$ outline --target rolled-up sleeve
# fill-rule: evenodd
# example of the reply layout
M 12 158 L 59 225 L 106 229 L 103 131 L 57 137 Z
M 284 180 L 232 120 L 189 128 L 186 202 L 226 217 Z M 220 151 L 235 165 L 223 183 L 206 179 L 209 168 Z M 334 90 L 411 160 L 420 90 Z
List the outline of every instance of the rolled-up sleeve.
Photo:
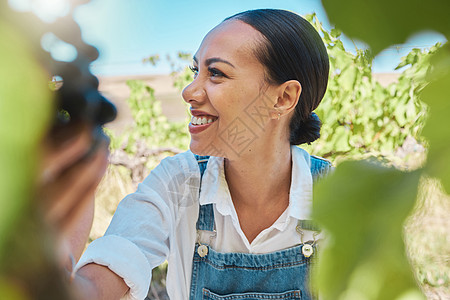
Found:
M 125 299 L 143 299 L 146 297 L 151 278 L 150 274 L 152 269 L 142 251 L 133 243 L 124 238 L 113 235 L 107 235 L 92 242 L 83 255 L 75 268 L 75 272 L 81 267 L 90 263 L 95 263 L 107 267 L 119 276 L 123 278 L 130 290 Z M 130 256 L 134 260 L 130 265 Z
M 138 187 L 136 192 L 125 197 L 119 204 L 112 220 L 104 236 L 91 243 L 76 266 L 76 270 L 89 263 L 94 263 L 106 266 L 115 273 L 124 279 L 130 290 L 125 299 L 145 299 L 150 285 L 152 269 L 165 261 L 169 255 L 171 237 L 173 233 L 180 204 L 184 195 L 186 195 L 185 186 L 186 181 L 199 176 L 193 167 L 198 167 L 192 153 L 186 152 L 174 157 L 164 159 Z

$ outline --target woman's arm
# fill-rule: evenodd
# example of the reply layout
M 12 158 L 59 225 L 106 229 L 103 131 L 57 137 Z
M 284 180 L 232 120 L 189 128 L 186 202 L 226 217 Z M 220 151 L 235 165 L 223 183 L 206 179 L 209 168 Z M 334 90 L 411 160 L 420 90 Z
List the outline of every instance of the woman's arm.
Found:
M 82 267 L 75 275 L 73 279 L 73 287 L 76 298 L 80 300 L 91 299 L 95 300 L 106 299 L 110 300 L 121 299 L 127 292 L 129 288 L 121 277 L 117 275 L 108 268 L 97 264 L 89 264 Z
M 78 264 L 76 274 L 73 279 L 73 286 L 80 299 L 119 299 L 127 294 L 130 299 L 145 298 L 149 287 L 152 268 L 159 265 L 168 257 L 170 235 L 176 222 L 176 217 L 179 206 L 185 203 L 178 203 L 179 199 L 185 192 L 184 182 L 192 175 L 187 163 L 173 158 L 164 160 L 150 175 L 135 193 L 126 197 L 121 203 L 105 236 L 95 241 L 90 245 Z M 48 159 L 44 165 L 52 176 L 44 178 L 43 191 L 45 195 L 43 206 L 47 221 L 57 230 L 60 239 L 65 242 L 65 247 L 60 248 L 60 255 L 65 258 L 63 263 L 69 271 L 72 267 L 72 262 L 69 258 L 69 252 L 77 259 L 85 245 L 92 220 L 94 191 L 106 167 L 106 147 L 97 150 L 97 154 L 89 162 L 77 160 L 89 150 L 90 138 L 85 129 L 82 133 L 59 149 L 46 149 Z M 192 168 L 198 172 L 198 167 L 196 163 Z
M 42 175 L 40 185 L 41 208 L 46 221 L 53 229 L 57 237 L 58 244 L 56 246 L 60 261 L 69 272 L 72 267 L 72 260 L 78 260 L 84 248 L 92 225 L 94 210 L 94 196 L 96 188 L 106 169 L 108 154 L 108 143 L 106 139 L 89 158 L 83 158 L 90 150 L 92 143 L 92 130 L 88 127 L 80 124 L 73 127 L 70 132 L 73 136 L 70 141 L 57 143 L 50 137 L 44 142 L 42 152 Z M 72 289 L 76 299 L 121 299 L 129 289 L 122 278 L 114 273 L 107 267 L 91 263 L 81 268 L 72 278 Z
M 41 177 L 39 183 L 40 206 L 43 216 L 52 229 L 56 236 L 57 244 L 55 245 L 60 263 L 70 273 L 74 261 L 79 259 L 84 248 L 92 225 L 94 210 L 94 196 L 96 188 L 106 169 L 108 159 L 108 143 L 106 139 L 98 145 L 95 152 L 86 157 L 92 146 L 92 128 L 77 123 L 67 132 L 61 132 L 64 136 L 61 141 L 56 142 L 52 135 L 43 142 L 41 166 Z M 74 294 L 77 299 L 119 299 L 127 292 L 128 288 L 123 279 L 106 267 L 95 264 L 88 264 L 80 269 L 71 279 Z
M 181 154 L 176 157 L 164 159 L 139 186 L 136 192 L 125 197 L 119 204 L 112 220 L 104 236 L 92 242 L 86 250 L 77 265 L 77 275 L 94 282 L 94 291 L 96 286 L 103 287 L 102 271 L 85 269 L 89 267 L 99 269 L 97 265 L 108 266 L 104 270 L 122 279 L 129 288 L 119 289 L 120 295 L 125 291 L 128 299 L 143 299 L 147 294 L 151 279 L 151 270 L 168 259 L 171 247 L 177 248 L 176 240 L 172 239 L 175 225 L 177 221 L 179 207 L 183 205 L 189 205 L 198 192 L 198 187 L 193 187 L 194 191 L 188 194 L 186 182 L 198 182 L 192 178 L 198 175 L 198 165 L 191 154 Z M 108 280 L 106 280 L 106 292 L 115 294 L 115 290 L 108 288 Z M 98 293 L 104 293 L 99 288 Z
M 58 133 L 62 138 L 52 135 L 43 141 L 41 165 L 41 174 L 38 187 L 40 209 L 43 217 L 55 235 L 57 243 L 55 246 L 59 256 L 60 263 L 66 266 L 71 265 L 70 256 L 79 259 L 87 241 L 92 224 L 94 211 L 94 196 L 97 186 L 105 172 L 108 162 L 108 140 L 103 136 L 93 136 L 92 127 L 82 124 L 74 124 L 69 128 Z M 99 139 L 98 145 L 93 152 L 91 149 L 94 138 Z

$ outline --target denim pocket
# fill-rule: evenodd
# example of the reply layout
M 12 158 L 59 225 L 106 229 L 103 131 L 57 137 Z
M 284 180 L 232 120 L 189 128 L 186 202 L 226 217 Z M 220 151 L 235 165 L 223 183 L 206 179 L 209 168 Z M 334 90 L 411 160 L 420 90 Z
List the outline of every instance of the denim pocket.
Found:
M 274 293 L 252 292 L 240 293 L 236 293 L 224 295 L 220 295 L 216 294 L 205 288 L 203 288 L 202 291 L 203 296 L 202 299 L 205 300 L 268 300 L 266 299 L 273 300 L 297 300 L 302 299 L 302 294 L 300 290 L 293 290 L 284 292 Z

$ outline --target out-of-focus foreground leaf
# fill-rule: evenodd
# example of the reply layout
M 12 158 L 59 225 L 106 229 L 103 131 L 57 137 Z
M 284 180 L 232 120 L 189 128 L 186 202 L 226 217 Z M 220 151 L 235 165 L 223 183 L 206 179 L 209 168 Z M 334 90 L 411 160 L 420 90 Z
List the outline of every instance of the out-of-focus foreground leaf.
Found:
M 0 139 L 1 143 L 0 152 L 0 205 L 0 259 L 3 252 L 4 242 L 22 209 L 29 201 L 34 192 L 31 187 L 35 186 L 35 181 L 36 164 L 38 156 L 38 144 L 42 139 L 44 132 L 47 128 L 52 100 L 48 86 L 49 77 L 38 64 L 30 52 L 30 45 L 7 23 L 0 20 L 0 58 L 1 62 L 0 75 Z
M 325 229 L 327 236 L 326 245 L 321 253 L 319 266 L 315 277 L 323 299 L 371 299 L 424 299 L 417 287 L 407 261 L 402 236 L 402 224 L 414 205 L 420 176 L 420 171 L 408 173 L 366 162 L 343 162 L 336 170 L 334 174 L 317 185 L 314 191 L 314 217 Z
M 408 173 L 367 165 L 363 162 L 346 163 L 339 166 L 334 175 L 316 188 L 314 215 L 329 233 L 329 244 L 324 247 L 316 276 L 317 283 L 324 299 L 414 299 L 423 297 L 416 287 L 405 254 L 402 236 L 403 223 L 415 202 L 419 179 L 423 171 L 441 180 L 446 190 L 450 192 L 450 105 L 448 99 L 450 92 L 450 53 L 448 43 L 431 55 L 431 67 L 426 69 L 428 83 L 421 84 L 418 91 L 422 91 L 420 97 L 429 107 L 429 116 L 422 134 L 430 147 L 427 162 L 423 169 Z M 354 0 L 344 0 L 340 1 L 322 0 L 323 4 L 331 22 L 347 36 L 359 39 L 367 43 L 375 55 L 388 46 L 402 43 L 413 34 L 426 30 L 434 30 L 449 38 L 450 34 L 450 24 L 447 16 L 450 9 L 450 2 L 446 0 L 421 1 L 381 0 L 358 1 Z M 395 118 L 402 121 L 403 111 L 395 111 Z M 414 110 L 406 112 L 414 116 Z
M 448 43 L 433 56 L 432 62 L 433 70 L 429 77 L 431 83 L 423 89 L 421 96 L 422 100 L 427 103 L 430 108 L 429 117 L 424 128 L 423 133 L 429 143 L 429 152 L 427 160 L 426 170 L 430 175 L 441 179 L 443 185 L 448 194 L 450 191 L 450 101 L 449 97 L 450 93 L 450 48 Z
M 450 1 L 446 0 L 432 0 L 428 1 L 416 0 L 375 0 L 364 1 L 358 0 L 343 0 L 339 1 L 331 0 L 322 0 L 323 5 L 331 22 L 344 32 L 348 36 L 352 38 L 356 38 L 365 42 L 370 46 L 375 55 L 388 46 L 405 42 L 408 37 L 414 33 L 425 30 L 435 30 L 442 33 L 448 38 L 450 31 L 448 19 L 448 15 L 450 10 Z
M 25 213 L 29 211 L 30 202 L 34 195 L 34 191 L 38 153 L 38 146 L 47 127 L 52 100 L 48 86 L 48 76 L 38 64 L 32 54 L 30 45 L 22 38 L 21 34 L 13 29 L 10 24 L 0 18 L 0 142 L 0 239 L 0 294 L 2 299 L 25 299 L 23 293 L 20 289 L 20 283 L 10 277 L 10 266 L 19 266 L 18 257 L 11 257 L 11 253 L 17 253 L 14 243 L 11 243 L 15 236 L 21 237 L 25 240 L 30 238 L 27 232 L 21 230 Z M 21 250 L 28 249 L 30 257 L 39 255 L 29 243 L 29 248 L 23 246 Z M 32 272 L 32 266 L 29 270 L 23 269 L 25 274 Z M 28 261 L 23 255 L 21 261 Z M 23 254 L 27 252 L 19 252 Z

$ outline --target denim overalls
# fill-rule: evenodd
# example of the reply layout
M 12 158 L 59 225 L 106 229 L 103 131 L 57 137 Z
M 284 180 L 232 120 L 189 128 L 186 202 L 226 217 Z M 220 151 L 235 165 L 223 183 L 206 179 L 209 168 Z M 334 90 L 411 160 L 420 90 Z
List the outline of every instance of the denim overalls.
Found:
M 192 274 L 190 292 L 190 300 L 207 299 L 224 300 L 255 299 L 301 299 L 306 300 L 313 299 L 308 286 L 309 272 L 311 260 L 302 254 L 302 247 L 308 244 L 300 245 L 287 249 L 265 254 L 233 253 L 220 253 L 215 251 L 207 245 L 201 244 L 197 241 L 194 251 Z M 210 231 L 212 237 L 215 234 L 213 204 L 200 205 L 199 217 L 197 221 L 197 231 L 201 230 Z M 331 169 L 331 164 L 325 160 L 311 156 L 311 172 L 314 180 L 326 174 Z M 201 176 L 205 172 L 209 156 L 196 156 L 200 169 Z M 317 230 L 315 226 L 307 220 L 299 221 L 298 229 Z

